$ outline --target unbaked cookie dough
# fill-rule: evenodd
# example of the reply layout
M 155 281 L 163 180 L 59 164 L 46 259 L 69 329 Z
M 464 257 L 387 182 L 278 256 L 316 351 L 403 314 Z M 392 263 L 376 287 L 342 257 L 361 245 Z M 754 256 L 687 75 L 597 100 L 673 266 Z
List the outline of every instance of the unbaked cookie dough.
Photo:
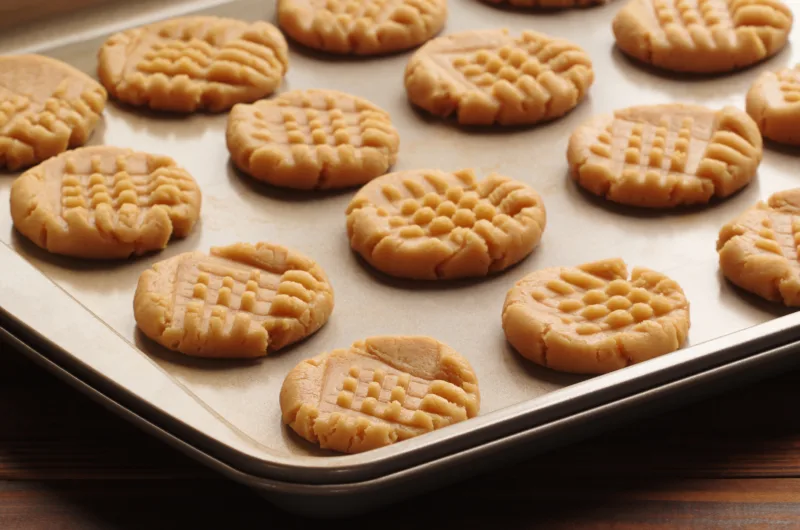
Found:
M 793 68 L 785 68 L 776 72 L 768 71 L 759 76 L 752 85 L 747 95 L 746 102 L 746 108 L 748 113 L 756 122 L 763 136 L 780 143 L 795 145 L 800 145 L 800 63 Z
M 524 277 L 509 291 L 503 307 L 502 322 L 507 339 L 520 354 L 536 363 L 558 371 L 585 374 L 602 374 L 678 350 L 686 340 L 690 324 L 689 304 L 680 286 L 663 274 L 644 268 L 636 268 L 629 274 L 625 263 L 620 259 L 609 259 L 572 267 L 558 267 L 539 270 Z
M 540 241 L 546 224 L 546 212 L 540 196 L 524 183 L 496 174 L 477 180 L 473 171 L 463 170 L 452 173 L 430 170 L 418 170 L 392 173 L 373 180 L 358 192 L 347 209 L 347 230 L 351 247 L 376 269 L 392 276 L 417 279 L 450 279 L 483 276 L 506 269 L 526 257 Z
M 530 31 L 514 36 L 504 29 L 490 30 L 471 30 L 434 39 L 421 48 L 411 58 L 405 71 L 405 85 L 410 102 L 428 112 L 441 117 L 455 116 L 459 123 L 467 125 L 509 125 L 532 124 L 557 118 L 567 113 L 582 101 L 594 80 L 591 60 L 586 52 L 571 42 Z
M 745 113 L 733 107 L 726 107 L 717 111 L 696 105 L 667 104 L 633 107 L 617 111 L 612 115 L 598 115 L 579 127 L 570 138 L 567 156 L 573 178 L 586 190 L 615 202 L 638 207 L 664 208 L 708 202 L 713 197 L 721 198 L 729 196 L 749 183 L 754 177 L 763 154 L 763 143 L 756 123 Z
M 12 55 L 0 57 L 0 168 L 15 170 L 30 166 L 62 153 L 68 149 L 82 146 L 90 137 L 106 104 L 106 92 L 101 85 L 82 72 L 63 62 L 41 55 Z
M 105 259 L 129 257 L 164 248 L 172 237 L 184 237 L 190 233 L 200 214 L 201 193 L 192 176 L 171 158 L 109 146 L 92 146 L 69 151 L 48 160 L 22 174 L 12 185 L 10 196 L 11 215 L 16 229 L 40 247 L 52 253 L 85 258 Z
M 273 99 L 259 101 L 251 105 L 241 104 L 234 107 L 229 116 L 226 135 L 228 148 L 235 165 L 254 178 L 277 186 L 302 189 L 328 189 L 360 185 L 387 172 L 396 160 L 399 147 L 399 136 L 392 124 L 388 113 L 365 99 L 332 90 L 298 90 L 285 93 Z
M 759 202 L 722 228 L 717 243 L 721 270 L 731 282 L 770 301 L 781 302 L 788 306 L 800 306 L 800 265 L 798 261 L 798 249 L 800 245 L 800 187 L 775 193 L 765 202 Z
M 287 44 L 279 30 L 269 23 L 261 21 L 251 23 L 239 20 L 207 16 L 191 16 L 167 20 L 114 34 L 100 48 L 98 60 L 98 75 L 110 94 L 122 102 L 135 106 L 145 106 L 157 110 L 189 113 L 199 110 L 224 111 L 241 102 L 252 102 L 269 95 L 277 89 L 288 69 Z
M 719 73 L 747 67 L 774 55 L 785 46 L 792 26 L 793 18 L 790 8 L 780 0 L 630 0 L 616 15 L 612 25 L 617 45 L 624 53 L 643 62 L 671 71 L 699 73 Z
M 357 453 L 385 446 L 466 420 L 478 415 L 480 400 L 477 377 L 468 361 L 448 346 L 430 337 L 382 336 L 356 342 L 348 349 L 337 349 L 302 362 L 287 375 L 280 394 L 280 403 L 283 421 L 302 437 L 325 448 L 348 453 Z
M 324 272 L 313 260 L 282 246 L 262 242 L 255 244 L 238 243 L 229 246 L 212 248 L 209 255 L 199 252 L 184 253 L 155 264 L 140 276 L 134 298 L 134 315 L 139 329 L 149 338 L 172 350 L 191 356 L 217 358 L 244 358 L 261 357 L 311 335 L 326 323 L 334 307 L 333 290 Z
M 447 0 L 278 0 L 278 18 L 281 29 L 294 40 L 308 47 L 335 54 L 376 55 L 389 53 L 416 47 L 436 35 L 444 26 L 447 16 Z

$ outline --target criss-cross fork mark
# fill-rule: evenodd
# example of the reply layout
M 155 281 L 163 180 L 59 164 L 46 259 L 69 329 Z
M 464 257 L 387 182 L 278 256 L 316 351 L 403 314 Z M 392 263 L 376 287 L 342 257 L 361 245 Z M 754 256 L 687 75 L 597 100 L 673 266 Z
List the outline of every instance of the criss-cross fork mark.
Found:
M 284 318 L 298 319 L 308 311 L 309 304 L 315 297 L 317 281 L 309 272 L 301 270 L 288 270 L 281 275 L 228 260 L 208 257 L 199 261 L 185 260 L 176 269 L 173 322 L 187 320 L 186 315 L 191 315 L 198 321 L 194 324 L 198 330 L 206 332 L 218 324 L 221 331 L 229 330 L 237 321 L 246 320 L 247 327 L 254 323 L 268 328 L 278 320 Z
M 2 98 L 2 102 L 0 102 L 0 131 L 3 131 L 13 118 L 27 111 L 36 111 L 35 106 L 33 101 L 29 97 L 11 92 L 0 87 L 0 95 Z
M 385 364 L 369 362 L 363 367 L 364 362 L 354 361 L 348 371 L 332 375 L 337 378 L 329 383 L 330 391 L 321 397 L 320 412 L 327 414 L 345 414 L 378 419 L 416 429 L 429 431 L 467 418 L 466 408 L 472 399 L 466 390 L 443 380 L 427 380 L 407 373 Z
M 580 52 L 578 47 L 569 43 L 551 40 L 526 32 L 519 38 L 495 48 L 484 48 L 468 54 L 450 54 L 449 60 L 452 66 L 473 86 L 493 96 L 495 84 L 505 81 L 517 91 L 519 97 L 541 97 L 549 92 L 543 84 L 541 76 L 549 72 L 561 75 L 582 62 L 573 62 L 575 52 Z
M 663 28 L 670 26 L 676 29 L 680 28 L 688 39 L 696 39 L 698 30 L 710 35 L 715 32 L 727 32 L 734 29 L 734 23 L 731 14 L 729 2 L 725 0 L 653 0 L 656 17 Z
M 410 23 L 415 16 L 423 17 L 432 15 L 439 9 L 437 0 L 308 0 L 311 6 L 316 12 L 326 11 L 334 15 L 337 23 L 351 29 L 358 25 L 365 25 L 375 27 L 379 26 L 391 20 L 398 23 Z
M 284 107 L 278 119 L 266 121 L 261 113 L 256 113 L 254 122 L 255 128 L 252 135 L 255 140 L 286 145 L 305 145 L 314 146 L 327 145 L 331 146 L 350 145 L 357 148 L 362 146 L 366 130 L 373 125 L 368 122 L 380 113 L 368 110 L 356 111 L 348 111 L 336 108 L 324 109 Z
M 741 46 L 743 41 L 749 46 L 749 37 L 742 40 L 740 32 L 755 31 L 755 35 L 768 47 L 771 39 L 763 30 L 785 30 L 787 24 L 791 24 L 791 18 L 782 15 L 779 22 L 752 8 L 760 8 L 771 11 L 776 7 L 762 0 L 653 0 L 653 6 L 657 20 L 667 39 L 674 44 L 678 44 L 683 47 L 688 45 L 703 50 L 730 50 L 732 45 Z
M 323 396 L 323 401 L 339 409 L 353 411 L 375 417 L 410 425 L 414 414 L 419 409 L 423 399 L 430 391 L 430 381 L 396 370 L 388 366 L 381 368 L 362 368 L 353 363 L 347 374 L 341 374 L 331 395 Z
M 761 223 L 761 227 L 758 231 L 750 229 L 746 233 L 756 248 L 764 252 L 778 255 L 784 257 L 793 269 L 800 271 L 800 216 L 788 213 L 773 210 L 765 212 Z
M 534 198 L 525 192 L 526 186 L 511 179 L 496 176 L 485 189 L 479 189 L 473 175 L 463 172 L 455 173 L 456 180 L 449 183 L 439 175 L 427 174 L 418 179 L 408 178 L 402 181 L 402 190 L 392 184 L 385 185 L 381 191 L 385 198 L 391 202 L 394 212 L 386 212 L 390 217 L 389 224 L 395 234 L 403 238 L 410 238 L 426 236 L 440 238 L 453 237 L 453 232 L 460 233 L 457 229 L 476 230 L 476 224 L 483 220 L 491 224 L 491 228 L 482 222 L 476 232 L 491 243 L 492 248 L 499 247 L 503 236 L 494 232 L 503 231 L 509 222 L 519 222 L 517 216 L 525 214 L 525 208 L 539 206 Z
M 83 144 L 87 140 L 95 121 L 101 113 L 105 103 L 105 95 L 99 86 L 84 89 L 76 98 L 68 94 L 74 80 L 64 79 L 46 99 L 37 101 L 31 95 L 17 93 L 7 88 L 0 87 L 0 137 L 0 161 L 6 155 L 20 162 L 20 165 L 28 165 L 56 155 L 72 146 Z
M 794 104 L 800 103 L 800 66 L 798 66 L 793 69 L 787 69 L 779 72 L 777 76 L 778 78 L 779 88 L 786 103 Z
M 130 209 L 132 214 L 141 213 L 156 205 L 173 207 L 191 202 L 188 194 L 196 191 L 196 186 L 188 176 L 174 167 L 160 167 L 149 173 L 132 173 L 128 171 L 128 165 L 125 154 L 117 157 L 115 171 L 105 171 L 100 157 L 92 157 L 92 171 L 87 173 L 78 173 L 75 159 L 67 159 L 65 166 L 66 171 L 60 181 L 61 212 L 63 218 L 70 209 L 85 209 L 91 212 L 103 204 L 109 206 L 116 212 Z
M 550 311 L 556 313 L 564 324 L 573 325 L 578 335 L 590 335 L 606 331 L 623 331 L 630 328 L 635 331 L 645 331 L 641 323 L 651 320 L 659 320 L 667 317 L 674 311 L 683 307 L 676 298 L 678 291 L 661 282 L 672 282 L 662 275 L 651 271 L 646 271 L 637 277 L 630 280 L 622 278 L 608 280 L 578 269 L 567 269 L 560 273 L 559 278 L 548 281 L 545 285 L 545 289 L 534 289 L 530 291 L 530 303 L 543 305 Z
M 360 19 L 365 19 L 372 24 L 379 24 L 385 22 L 398 7 L 409 3 L 405 0 L 310 0 L 311 7 L 317 11 L 324 10 L 336 15 L 343 15 L 336 18 L 338 23 L 353 24 Z
M 703 152 L 710 138 L 693 136 L 694 118 L 686 116 L 679 120 L 664 116 L 659 125 L 616 118 L 597 136 L 597 142 L 591 144 L 589 150 L 593 155 L 610 160 L 609 174 L 616 179 L 661 178 L 671 174 L 696 178 L 696 170 L 700 160 L 699 156 L 690 156 L 689 148 Z M 686 165 L 690 159 L 692 164 Z

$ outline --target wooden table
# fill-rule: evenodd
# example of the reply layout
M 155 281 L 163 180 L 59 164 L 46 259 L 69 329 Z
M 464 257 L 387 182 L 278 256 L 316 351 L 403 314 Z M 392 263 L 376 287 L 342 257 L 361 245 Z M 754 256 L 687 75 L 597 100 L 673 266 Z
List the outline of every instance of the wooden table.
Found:
M 800 528 L 800 372 L 793 372 L 666 415 L 654 417 L 594 439 L 550 453 L 373 514 L 339 524 L 347 528 L 409 529 L 414 527 L 473 528 Z M 122 421 L 45 372 L 7 346 L 0 348 L 0 528 L 84 529 L 105 528 L 265 528 L 316 528 L 320 523 L 282 513 L 245 488 L 225 480 Z

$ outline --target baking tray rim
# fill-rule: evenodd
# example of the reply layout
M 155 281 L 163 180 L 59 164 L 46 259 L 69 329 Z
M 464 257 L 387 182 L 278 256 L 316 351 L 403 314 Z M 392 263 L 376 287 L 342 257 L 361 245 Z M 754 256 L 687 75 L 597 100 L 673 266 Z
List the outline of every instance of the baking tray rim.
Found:
M 226 477 L 256 490 L 266 497 L 276 499 L 277 495 L 287 495 L 296 499 L 300 497 L 329 498 L 337 499 L 333 509 L 326 505 L 312 514 L 319 515 L 342 515 L 364 510 L 375 503 L 360 497 L 355 505 L 340 502 L 342 497 L 351 501 L 356 494 L 376 494 L 383 504 L 391 500 L 380 496 L 381 489 L 398 481 L 407 482 L 436 470 L 452 469 L 460 463 L 468 463 L 457 468 L 455 474 L 440 474 L 437 483 L 450 483 L 470 475 L 489 469 L 489 462 L 508 462 L 515 458 L 514 453 L 507 452 L 498 456 L 503 448 L 518 447 L 545 438 L 545 444 L 539 444 L 531 454 L 539 453 L 553 446 L 547 444 L 547 435 L 551 440 L 564 432 L 575 433 L 575 421 L 582 419 L 594 421 L 612 416 L 616 418 L 633 408 L 639 410 L 646 405 L 683 391 L 688 400 L 710 393 L 721 384 L 710 387 L 709 383 L 751 378 L 741 374 L 764 375 L 757 368 L 777 365 L 777 361 L 792 360 L 796 364 L 800 359 L 796 354 L 800 346 L 800 341 L 771 348 L 761 353 L 706 370 L 691 376 L 588 410 L 576 415 L 535 427 L 447 456 L 389 474 L 363 481 L 343 484 L 311 484 L 293 483 L 251 475 L 233 467 L 174 434 L 156 422 L 122 404 L 5 329 L 0 324 L 0 338 L 9 338 L 16 343 L 24 355 L 119 416 Z M 608 423 L 596 424 L 602 426 L 585 429 L 569 440 L 607 429 Z M 699 385 L 706 393 L 685 393 Z M 308 505 L 304 502 L 294 507 L 302 506 L 302 514 L 308 515 Z M 422 484 L 423 489 L 432 489 L 436 484 Z
M 104 336 L 93 335 L 98 343 L 121 348 L 148 359 L 147 355 L 126 340 L 3 241 L 0 247 L 0 258 L 4 271 L 0 292 L 0 314 L 62 356 L 68 363 L 89 371 L 96 380 L 112 384 L 116 390 L 145 403 L 172 420 L 173 427 L 198 440 L 199 446 L 234 466 L 253 475 L 300 483 L 337 484 L 366 480 L 458 452 L 610 402 L 707 369 L 762 352 L 769 348 L 792 342 L 800 332 L 800 313 L 793 313 L 608 374 L 588 379 L 551 392 L 536 399 L 521 402 L 416 438 L 364 453 L 331 457 L 276 455 L 257 451 L 257 443 L 248 441 L 242 433 L 222 439 L 207 432 L 194 421 L 188 421 L 163 398 L 148 389 L 132 389 L 133 380 L 117 381 L 88 364 L 80 355 L 61 346 L 72 326 L 62 323 L 57 330 L 43 319 L 34 323 L 24 315 L 31 312 L 30 291 L 38 291 L 35 301 L 46 299 L 52 311 L 67 305 L 69 309 L 58 314 L 90 326 Z M 167 373 L 162 373 L 172 381 L 176 391 L 183 392 Z M 230 425 L 220 422 L 232 432 Z M 270 421 L 281 421 L 277 416 Z

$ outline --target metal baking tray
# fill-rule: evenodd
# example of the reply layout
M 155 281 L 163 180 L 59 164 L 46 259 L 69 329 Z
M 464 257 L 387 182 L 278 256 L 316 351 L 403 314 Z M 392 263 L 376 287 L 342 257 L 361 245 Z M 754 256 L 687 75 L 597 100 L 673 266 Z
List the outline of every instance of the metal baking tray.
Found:
M 538 451 L 657 406 L 670 405 L 716 387 L 717 383 L 745 379 L 792 364 L 800 335 L 800 316 L 739 291 L 724 280 L 718 271 L 715 242 L 720 227 L 750 205 L 776 191 L 796 186 L 797 153 L 768 146 L 757 179 L 737 195 L 704 208 L 648 213 L 611 205 L 582 193 L 569 179 L 564 152 L 570 132 L 590 116 L 629 105 L 684 101 L 716 107 L 728 104 L 742 107 L 749 84 L 760 72 L 799 61 L 789 48 L 764 64 L 729 76 L 705 78 L 667 76 L 631 63 L 614 48 L 609 24 L 620 4 L 548 14 L 498 9 L 476 0 L 451 0 L 446 32 L 483 28 L 531 29 L 574 40 L 591 54 L 597 78 L 586 101 L 564 118 L 538 127 L 507 130 L 464 128 L 417 113 L 406 101 L 402 76 L 409 53 L 373 59 L 334 59 L 292 46 L 290 71 L 281 89 L 330 88 L 363 96 L 389 111 L 402 139 L 397 169 L 471 167 L 484 174 L 496 171 L 527 182 L 541 194 L 548 211 L 548 225 L 541 244 L 528 259 L 509 271 L 481 280 L 444 283 L 401 282 L 372 271 L 351 253 L 346 236 L 344 210 L 355 190 L 321 194 L 284 191 L 256 183 L 232 168 L 224 142 L 225 115 L 178 116 L 149 113 L 110 103 L 90 144 L 108 144 L 171 155 L 194 175 L 205 194 L 201 221 L 188 238 L 172 242 L 166 250 L 134 260 L 96 263 L 48 255 L 14 232 L 7 206 L 0 209 L 0 325 L 29 355 L 129 418 L 232 477 L 253 486 L 286 506 L 327 515 L 361 509 L 488 467 L 494 460 Z M 156 261 L 184 252 L 233 242 L 266 240 L 290 246 L 316 259 L 326 270 L 336 291 L 336 305 L 329 323 L 310 339 L 258 361 L 214 361 L 188 358 L 162 349 L 136 331 L 131 301 L 139 273 Z M 277 397 L 285 374 L 302 359 L 377 334 L 427 334 L 444 341 L 468 358 L 478 374 L 482 396 L 481 413 L 477 418 L 385 448 L 356 455 L 333 455 L 301 440 L 281 424 Z M 692 305 L 690 343 L 683 350 L 603 376 L 590 378 L 552 372 L 524 360 L 506 344 L 499 320 L 505 293 L 522 275 L 543 267 L 577 264 L 615 256 L 668 274 L 683 286 Z M 82 35 L 70 42 L 34 51 L 56 57 L 94 75 L 96 52 L 106 35 Z M 274 3 L 258 0 L 223 2 L 202 12 L 245 19 L 274 20 Z M 0 175 L 0 204 L 7 204 L 13 174 Z M 9 54 L 14 49 L 0 38 L 0 49 Z

